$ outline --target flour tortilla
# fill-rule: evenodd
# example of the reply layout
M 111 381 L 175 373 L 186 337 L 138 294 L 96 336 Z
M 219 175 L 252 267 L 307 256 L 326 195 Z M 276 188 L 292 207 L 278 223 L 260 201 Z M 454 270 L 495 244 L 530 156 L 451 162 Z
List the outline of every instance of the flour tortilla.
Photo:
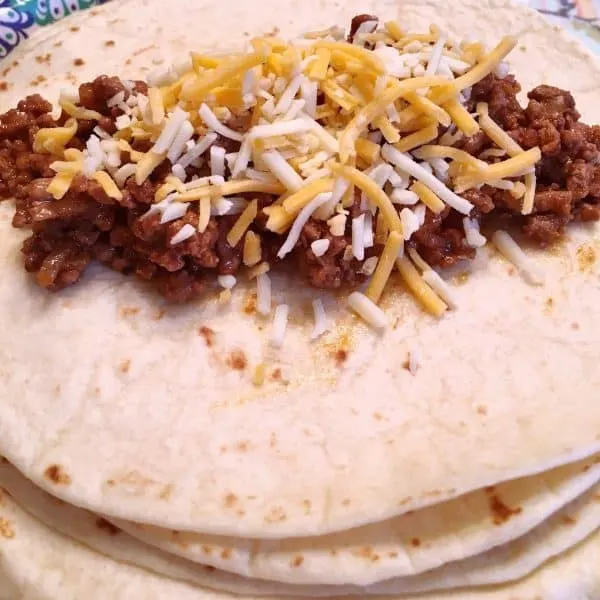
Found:
M 538 475 L 503 483 L 492 489 L 476 491 L 456 499 L 389 520 L 343 532 L 312 538 L 293 538 L 282 540 L 259 540 L 222 537 L 173 531 L 120 520 L 112 520 L 118 527 L 145 542 L 171 553 L 199 563 L 206 564 L 245 576 L 298 584 L 354 584 L 364 586 L 382 580 L 421 573 L 448 563 L 476 555 L 520 537 L 543 522 L 554 512 L 577 497 L 600 480 L 600 455 Z
M 0 551 L 5 558 L 0 563 L 0 577 L 7 577 L 19 591 L 20 596 L 12 596 L 9 600 L 79 600 L 84 597 L 88 600 L 128 600 L 133 597 L 148 600 L 163 600 L 173 598 L 181 600 L 263 600 L 269 596 L 257 595 L 235 596 L 202 588 L 156 575 L 142 569 L 106 558 L 54 531 L 27 513 L 4 492 L 1 498 L 0 513 L 15 534 L 11 538 L 0 536 Z M 474 600 L 596 600 L 600 595 L 600 534 L 594 534 L 576 547 L 546 565 L 529 577 L 515 584 L 472 591 L 463 590 L 415 596 L 391 596 L 407 600 L 446 600 L 451 599 Z
M 268 326 L 243 312 L 246 290 L 236 285 L 232 307 L 222 310 L 211 301 L 169 310 L 161 320 L 154 320 L 162 304 L 133 281 L 101 269 L 88 273 L 83 283 L 57 296 L 38 290 L 22 268 L 18 245 L 25 235 L 10 228 L 10 202 L 0 207 L 0 306 L 0 451 L 40 486 L 71 502 L 99 512 L 176 529 L 265 538 L 322 534 L 381 520 L 505 480 L 540 472 L 600 451 L 600 372 L 597 368 L 600 329 L 598 264 L 581 272 L 575 253 L 582 243 L 598 246 L 597 230 L 573 231 L 570 241 L 555 253 L 531 253 L 546 273 L 546 287 L 530 288 L 497 258 L 455 290 L 460 308 L 438 322 L 424 315 L 398 286 L 382 302 L 395 328 L 378 337 L 327 297 L 328 311 L 337 327 L 313 345 L 302 306 L 314 293 L 275 278 L 274 301 L 291 303 L 292 320 L 280 355 L 268 349 Z M 600 71 L 590 55 L 535 14 L 505 0 L 457 1 L 449 12 L 444 2 L 337 2 L 324 0 L 289 0 L 264 4 L 174 0 L 166 6 L 161 0 L 111 2 L 80 22 L 80 30 L 63 37 L 70 21 L 54 29 L 56 38 L 33 40 L 7 79 L 16 98 L 44 66 L 35 64 L 36 54 L 51 52 L 53 73 L 71 70 L 78 78 L 105 71 L 132 74 L 135 65 L 152 63 L 150 51 L 127 58 L 151 44 L 167 56 L 191 48 L 218 48 L 279 26 L 282 36 L 347 21 L 355 12 L 375 12 L 385 19 L 399 17 L 407 30 L 418 19 L 495 42 L 501 34 L 519 33 L 519 47 L 511 57 L 518 78 L 528 87 L 545 81 L 572 89 L 585 119 L 599 122 L 597 84 Z M 254 366 L 265 361 L 269 374 L 281 366 L 290 383 L 271 380 L 259 390 L 250 383 Z M 422 368 L 414 377 L 400 366 L 416 344 L 422 351 Z M 243 372 L 229 369 L 226 358 L 235 348 L 244 351 L 249 367 Z M 215 347 L 209 348 L 196 330 L 203 324 L 216 332 Z M 340 346 L 348 347 L 348 359 L 341 368 L 332 357 Z M 86 63 L 80 71 L 71 66 L 74 55 Z M 44 476 L 49 468 L 62 484 Z M 127 374 L 119 366 L 131 360 Z M 65 84 L 57 77 L 52 90 Z M 551 296 L 555 309 L 545 310 Z
M 510 543 L 469 559 L 452 563 L 440 568 L 415 576 L 391 579 L 367 588 L 343 586 L 292 585 L 242 577 L 220 570 L 213 570 L 163 552 L 139 541 L 124 532 L 110 530 L 97 515 L 64 503 L 39 489 L 25 478 L 12 465 L 0 465 L 0 483 L 17 503 L 35 517 L 53 529 L 110 558 L 145 568 L 152 572 L 182 581 L 241 594 L 260 594 L 282 596 L 322 597 L 337 594 L 385 594 L 412 593 L 465 586 L 478 586 L 510 582 L 528 574 L 547 560 L 568 550 L 590 534 L 600 526 L 600 486 L 596 486 L 553 515 L 530 533 Z

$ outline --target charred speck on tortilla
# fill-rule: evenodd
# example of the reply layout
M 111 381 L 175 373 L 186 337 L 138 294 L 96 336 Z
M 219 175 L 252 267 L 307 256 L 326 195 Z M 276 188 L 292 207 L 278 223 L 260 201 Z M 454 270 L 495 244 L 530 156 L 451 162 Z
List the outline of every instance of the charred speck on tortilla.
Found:
M 157 75 L 149 84 L 104 76 L 81 86 L 73 97 L 60 96 L 60 116 L 53 118 L 51 104 L 34 94 L 0 117 L 0 195 L 17 198 L 13 226 L 33 230 L 23 246 L 26 271 L 35 272 L 39 285 L 55 292 L 78 281 L 89 262 L 99 261 L 116 270 L 150 280 L 169 301 L 182 302 L 200 296 L 212 276 L 228 291 L 243 268 L 257 277 L 260 312 L 270 312 L 268 270 L 286 262 L 294 266 L 310 285 L 320 288 L 354 287 L 371 277 L 366 293 L 353 292 L 348 299 L 352 308 L 374 326 L 385 327 L 386 319 L 377 304 L 394 266 L 425 309 L 438 317 L 454 304 L 452 291 L 434 269 L 474 258 L 477 248 L 487 244 L 479 226 L 500 220 L 543 248 L 560 239 L 570 221 L 594 221 L 600 219 L 600 127 L 581 124 L 571 93 L 544 84 L 531 91 L 526 109 L 515 98 L 521 88 L 503 61 L 516 42 L 506 37 L 489 53 L 480 43 L 460 43 L 433 27 L 426 34 L 404 34 L 394 22 L 380 27 L 377 18 L 362 14 L 354 19 L 347 38 L 336 27 L 290 43 L 271 37 L 254 39 L 252 52 L 227 58 L 191 54 L 191 64 L 181 72 Z M 504 231 L 495 232 L 493 242 L 534 283 L 541 281 L 513 239 Z M 276 316 L 283 331 L 287 314 L 283 309 Z M 314 317 L 322 319 L 323 306 L 316 302 Z

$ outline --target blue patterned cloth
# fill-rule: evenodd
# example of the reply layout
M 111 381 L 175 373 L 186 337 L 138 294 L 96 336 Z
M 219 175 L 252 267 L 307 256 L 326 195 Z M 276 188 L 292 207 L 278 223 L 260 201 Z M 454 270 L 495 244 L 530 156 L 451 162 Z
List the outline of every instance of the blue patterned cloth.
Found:
M 35 27 L 49 25 L 76 11 L 89 8 L 95 5 L 102 4 L 109 0 L 0 0 L 0 59 L 8 55 L 23 40 L 27 38 L 29 34 Z
M 0 60 L 6 56 L 37 27 L 52 24 L 76 11 L 105 3 L 110 0 L 0 0 Z M 539 10 L 550 19 L 564 26 L 596 52 L 600 53 L 600 0 L 520 0 L 521 2 Z

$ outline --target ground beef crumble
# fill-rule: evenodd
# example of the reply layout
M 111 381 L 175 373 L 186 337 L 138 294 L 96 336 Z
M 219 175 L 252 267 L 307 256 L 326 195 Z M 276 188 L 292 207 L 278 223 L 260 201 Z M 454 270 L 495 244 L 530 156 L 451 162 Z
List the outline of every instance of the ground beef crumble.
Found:
M 51 105 L 37 94 L 20 101 L 17 108 L 0 116 L 0 198 L 15 197 L 16 205 L 13 226 L 32 230 L 22 249 L 26 270 L 35 274 L 39 285 L 55 292 L 78 281 L 89 263 L 96 260 L 119 272 L 154 283 L 157 290 L 169 300 L 183 303 L 204 293 L 208 274 L 236 274 L 242 265 L 242 243 L 232 248 L 225 239 L 236 217 L 211 217 L 207 229 L 172 247 L 169 242 L 186 223 L 198 227 L 198 213 L 194 202 L 183 218 L 161 225 L 158 215 L 144 217 L 158 187 L 172 167 L 166 159 L 141 186 L 131 178 L 124 185 L 122 200 L 117 202 L 107 196 L 100 185 L 78 174 L 63 200 L 54 200 L 45 189 L 55 173 L 49 167 L 53 157 L 33 151 L 33 139 L 39 128 L 61 126 L 69 116 L 63 114 L 55 121 L 50 114 Z M 515 99 L 520 87 L 511 75 L 503 79 L 491 74 L 473 87 L 468 109 L 473 110 L 477 102 L 488 102 L 490 115 L 525 149 L 540 145 L 543 157 L 536 168 L 537 186 L 534 214 L 521 216 L 520 202 L 507 191 L 485 185 L 462 194 L 475 206 L 472 216 L 485 223 L 490 219 L 503 219 L 523 232 L 534 243 L 545 246 L 561 238 L 569 221 L 591 221 L 600 219 L 600 127 L 581 124 L 571 93 L 544 84 L 529 92 L 529 104 L 523 109 Z M 346 250 L 351 245 L 350 218 L 344 236 L 332 236 L 326 223 L 310 218 L 294 251 L 286 261 L 313 286 L 326 289 L 363 283 L 362 263 L 348 256 Z M 423 227 L 414 234 L 411 243 L 430 264 L 445 267 L 473 257 L 475 252 L 465 241 L 461 215 L 447 207 L 439 216 L 427 210 Z M 147 86 L 139 81 L 127 86 L 116 77 L 103 76 L 79 87 L 81 105 L 102 114 L 100 121 L 79 121 L 77 134 L 68 146 L 81 149 L 97 124 L 109 133 L 115 132 L 115 119 L 122 113 L 118 107 L 108 107 L 107 101 L 121 91 L 126 101 L 130 93 L 147 93 Z M 262 258 L 273 263 L 284 238 L 265 229 L 265 216 L 260 216 L 251 227 L 262 239 Z M 456 146 L 476 156 L 493 145 L 481 131 L 471 138 L 458 140 Z M 330 242 L 327 252 L 318 258 L 311 250 L 311 242 L 325 238 Z M 227 125 L 242 132 L 249 125 L 244 118 L 233 117 Z M 260 209 L 271 204 L 276 198 L 266 194 L 252 194 L 249 198 L 258 197 Z M 359 194 L 348 211 L 351 218 L 361 213 Z M 362 21 L 372 18 L 362 14 L 353 21 L 353 34 Z M 239 143 L 227 140 L 227 152 L 238 151 Z M 148 151 L 150 142 L 136 142 L 135 150 Z M 367 257 L 381 253 L 381 245 L 367 250 Z M 187 175 L 207 173 L 189 167 Z

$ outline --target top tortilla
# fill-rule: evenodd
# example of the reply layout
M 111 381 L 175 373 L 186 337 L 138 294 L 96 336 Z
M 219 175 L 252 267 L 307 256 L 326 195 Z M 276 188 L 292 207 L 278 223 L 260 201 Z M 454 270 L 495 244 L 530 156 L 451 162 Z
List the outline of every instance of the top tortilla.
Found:
M 289 283 L 274 280 L 275 301 L 292 303 L 292 317 L 281 355 L 267 348 L 268 325 L 245 313 L 246 291 L 236 285 L 232 307 L 222 310 L 211 301 L 166 310 L 137 283 L 102 269 L 87 273 L 81 284 L 56 296 L 37 289 L 20 265 L 19 245 L 24 233 L 10 228 L 11 202 L 0 205 L 0 267 L 2 274 L 0 332 L 0 451 L 39 485 L 73 503 L 111 515 L 177 529 L 243 536 L 272 537 L 321 534 L 380 520 L 499 481 L 538 472 L 600 451 L 599 371 L 600 291 L 598 263 L 579 260 L 600 250 L 597 230 L 571 230 L 570 240 L 555 251 L 533 255 L 547 274 L 544 288 L 529 288 L 508 264 L 495 258 L 456 290 L 460 308 L 439 322 L 424 315 L 398 286 L 383 301 L 394 328 L 378 337 L 327 298 L 328 312 L 338 320 L 336 330 L 310 345 L 302 306 L 313 292 L 299 288 L 292 299 Z M 422 28 L 432 22 L 461 35 L 472 34 L 493 44 L 502 34 L 518 34 L 520 43 L 509 59 L 525 89 L 544 82 L 571 89 L 587 122 L 599 122 L 597 84 L 600 68 L 580 46 L 530 11 L 506 1 L 454 1 L 452 15 L 445 16 L 443 0 L 338 4 L 321 0 L 276 2 L 265 12 L 250 4 L 170 1 L 168 31 L 161 0 L 116 3 L 75 19 L 79 30 L 60 37 L 73 21 L 67 20 L 35 39 L 9 75 L 12 98 L 23 95 L 37 55 L 51 50 L 56 73 L 76 56 L 83 59 L 82 78 L 105 72 L 130 75 L 145 53 L 126 59 L 153 42 L 165 56 L 175 56 L 185 48 L 218 49 L 279 26 L 283 37 L 337 23 L 346 25 L 355 13 L 369 11 L 385 19 L 399 17 L 405 29 Z M 270 379 L 262 389 L 250 383 L 254 366 L 265 359 L 272 374 L 280 367 L 290 383 Z M 401 365 L 414 345 L 421 347 L 422 366 L 414 378 Z M 242 349 L 249 365 L 242 371 L 230 368 L 227 360 L 234 349 Z M 212 347 L 197 333 L 201 325 L 216 332 Z M 339 348 L 349 353 L 342 365 L 335 361 Z M 53 81 L 48 93 L 64 87 L 64 81 Z

